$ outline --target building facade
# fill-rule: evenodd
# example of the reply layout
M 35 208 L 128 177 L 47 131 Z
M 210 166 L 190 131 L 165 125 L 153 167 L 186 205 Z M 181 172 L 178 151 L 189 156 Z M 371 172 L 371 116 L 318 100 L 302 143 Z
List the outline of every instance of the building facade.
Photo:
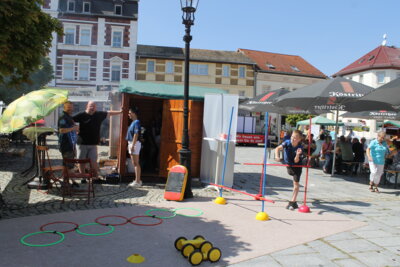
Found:
M 43 10 L 61 21 L 64 31 L 64 36 L 54 36 L 51 51 L 49 55 L 55 74 L 54 80 L 49 84 L 52 86 L 74 88 L 80 87 L 103 88 L 117 88 L 121 79 L 134 79 L 135 73 L 136 57 L 138 5 L 138 0 L 117 0 L 113 1 L 103 0 L 45 0 Z
M 400 48 L 393 46 L 386 46 L 386 41 L 384 43 L 356 60 L 333 75 L 334 77 L 339 76 L 353 80 L 375 88 L 379 87 L 395 79 L 400 78 Z M 371 139 L 376 137 L 377 124 L 376 120 L 361 120 L 357 118 L 343 118 L 342 121 L 350 123 L 358 123 L 362 121 L 364 123 L 369 127 L 370 131 L 367 133 L 363 132 L 363 136 Z
M 240 53 L 233 51 L 205 50 L 206 49 L 190 49 L 190 85 L 197 86 L 212 87 L 225 90 L 231 94 L 235 94 L 241 97 L 252 97 L 254 93 L 254 71 L 255 63 Z M 137 45 L 137 55 L 136 80 L 151 81 L 175 84 L 182 84 L 184 80 L 184 64 L 185 56 L 183 48 L 143 45 Z

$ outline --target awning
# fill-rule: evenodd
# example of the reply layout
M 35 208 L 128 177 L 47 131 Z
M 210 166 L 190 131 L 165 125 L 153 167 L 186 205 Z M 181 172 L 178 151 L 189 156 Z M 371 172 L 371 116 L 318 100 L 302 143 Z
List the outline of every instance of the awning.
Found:
M 329 126 L 333 126 L 336 125 L 336 122 L 327 118 L 321 116 L 317 116 L 317 117 L 312 118 L 311 123 L 313 124 Z M 309 119 L 308 119 L 306 120 L 305 120 L 297 122 L 296 127 L 299 125 L 309 125 Z M 338 126 L 342 126 L 345 124 L 342 122 L 338 122 Z
M 144 96 L 161 98 L 172 99 L 184 99 L 184 86 L 180 85 L 161 83 L 156 83 L 152 82 L 123 80 L 120 83 L 119 92 L 126 93 Z M 189 100 L 198 100 L 203 101 L 205 94 L 226 94 L 227 92 L 221 89 L 204 87 L 200 86 L 193 86 L 189 85 Z
M 390 120 L 385 120 L 384 123 L 384 128 L 386 128 L 392 126 L 400 128 L 400 121 Z

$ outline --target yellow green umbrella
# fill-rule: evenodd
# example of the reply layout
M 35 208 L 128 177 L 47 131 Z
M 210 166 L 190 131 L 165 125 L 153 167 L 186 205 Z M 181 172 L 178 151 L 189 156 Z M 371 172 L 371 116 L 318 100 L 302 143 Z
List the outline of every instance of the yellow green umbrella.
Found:
M 40 90 L 33 91 L 21 97 L 9 104 L 7 108 L 2 115 L 0 119 L 0 133 L 10 133 L 23 128 L 26 126 L 39 120 L 50 114 L 56 107 L 68 100 L 68 90 L 52 89 L 42 89 Z

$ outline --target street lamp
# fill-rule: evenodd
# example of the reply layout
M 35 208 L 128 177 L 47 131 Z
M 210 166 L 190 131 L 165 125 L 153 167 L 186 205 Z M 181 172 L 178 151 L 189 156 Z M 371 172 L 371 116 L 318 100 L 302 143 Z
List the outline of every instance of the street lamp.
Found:
M 184 198 L 192 198 L 193 194 L 191 188 L 191 151 L 189 148 L 188 120 L 188 109 L 189 87 L 189 70 L 190 48 L 190 44 L 192 37 L 190 34 L 190 29 L 194 22 L 195 16 L 194 16 L 199 0 L 180 0 L 182 12 L 182 22 L 185 26 L 185 34 L 183 38 L 185 45 L 185 64 L 184 87 L 184 108 L 183 112 L 184 120 L 182 140 L 182 147 L 180 151 L 180 164 L 186 167 L 188 171 L 188 178 L 186 187 L 184 195 Z

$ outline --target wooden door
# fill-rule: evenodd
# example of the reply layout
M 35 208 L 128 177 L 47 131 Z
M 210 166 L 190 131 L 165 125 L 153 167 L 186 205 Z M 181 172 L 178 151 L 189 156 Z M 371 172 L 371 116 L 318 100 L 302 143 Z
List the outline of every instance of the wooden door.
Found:
M 162 177 L 167 177 L 169 169 L 173 166 L 179 164 L 179 151 L 182 147 L 183 119 L 183 100 L 164 100 L 163 107 L 163 114 L 161 135 L 160 156 L 160 171 L 159 175 Z M 200 172 L 201 149 L 202 135 L 203 102 L 193 101 L 189 101 L 189 116 L 188 120 L 189 128 L 189 147 L 192 152 L 191 161 L 191 177 L 198 177 Z

